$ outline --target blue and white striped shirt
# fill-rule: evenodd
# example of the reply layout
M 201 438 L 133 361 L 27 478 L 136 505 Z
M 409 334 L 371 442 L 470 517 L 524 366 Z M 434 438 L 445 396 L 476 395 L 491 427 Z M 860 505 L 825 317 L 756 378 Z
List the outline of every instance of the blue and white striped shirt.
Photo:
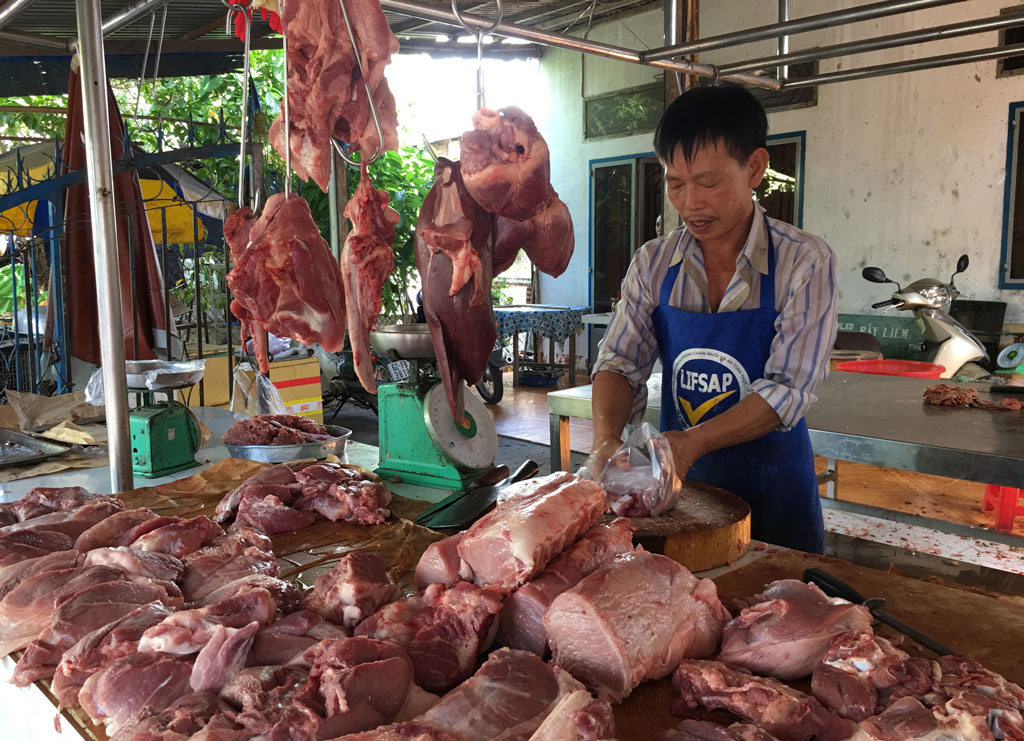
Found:
M 761 395 L 779 415 L 784 430 L 796 426 L 816 399 L 814 392 L 827 375 L 829 355 L 837 333 L 837 296 L 835 255 L 822 239 L 783 222 L 769 219 L 776 255 L 776 332 L 762 378 L 751 383 L 751 392 Z M 683 225 L 665 236 L 647 243 L 635 254 L 621 288 L 621 297 L 602 341 L 593 372 L 614 371 L 626 377 L 633 391 L 632 421 L 639 421 L 647 402 L 646 382 L 659 354 L 651 317 L 665 276 L 672 265 L 683 263 L 669 300 L 672 306 L 689 312 L 706 313 L 710 312 L 706 273 L 701 250 Z M 718 312 L 759 309 L 761 277 L 768 274 L 768 243 L 760 206 L 756 204 L 752 228 L 736 262 L 736 271 L 726 290 Z

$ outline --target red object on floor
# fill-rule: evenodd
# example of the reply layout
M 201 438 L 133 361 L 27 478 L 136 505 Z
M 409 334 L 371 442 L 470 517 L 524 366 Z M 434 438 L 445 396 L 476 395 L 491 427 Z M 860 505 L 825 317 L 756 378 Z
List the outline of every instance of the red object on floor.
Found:
M 982 507 L 983 511 L 996 510 L 996 531 L 1008 533 L 1012 531 L 1015 517 L 1024 515 L 1024 506 L 1020 506 L 1019 501 L 1024 492 L 1019 488 L 993 485 L 986 485 Z
M 881 359 L 879 360 L 857 360 L 840 362 L 836 366 L 836 370 L 844 372 L 853 372 L 878 375 L 883 375 L 935 379 L 940 379 L 942 374 L 945 370 L 944 366 L 926 362 L 918 361 L 892 360 Z

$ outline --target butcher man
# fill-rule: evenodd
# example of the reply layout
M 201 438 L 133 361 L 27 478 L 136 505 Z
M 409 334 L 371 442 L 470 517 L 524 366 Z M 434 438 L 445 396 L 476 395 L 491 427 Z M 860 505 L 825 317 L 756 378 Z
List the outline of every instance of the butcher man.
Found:
M 759 101 L 743 88 L 724 86 L 692 88 L 667 107 L 655 132 L 654 147 L 665 172 L 668 198 L 683 220 L 680 227 L 644 245 L 634 256 L 593 370 L 594 445 L 590 470 L 607 460 L 619 445 L 625 424 L 639 421 L 647 401 L 647 381 L 657 358 L 661 360 L 661 429 L 670 442 L 679 476 L 721 487 L 742 496 L 751 506 L 753 538 L 819 554 L 823 549 L 823 525 L 810 441 L 804 417 L 826 372 L 837 328 L 837 301 L 834 255 L 823 239 L 767 216 L 751 193 L 761 182 L 770 159 L 766 148 L 767 117 Z

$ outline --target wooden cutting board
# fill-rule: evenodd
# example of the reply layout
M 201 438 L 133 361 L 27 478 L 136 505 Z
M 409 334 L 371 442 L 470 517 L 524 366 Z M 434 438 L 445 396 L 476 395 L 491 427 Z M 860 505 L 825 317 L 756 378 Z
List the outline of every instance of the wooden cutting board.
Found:
M 720 488 L 697 482 L 684 482 L 680 501 L 673 510 L 657 517 L 630 518 L 635 530 L 634 541 L 649 551 L 666 555 L 687 567 L 691 571 L 701 571 L 721 566 L 736 560 L 748 550 L 751 537 L 751 517 L 749 505 L 740 497 Z M 614 517 L 606 516 L 605 521 L 610 521 Z

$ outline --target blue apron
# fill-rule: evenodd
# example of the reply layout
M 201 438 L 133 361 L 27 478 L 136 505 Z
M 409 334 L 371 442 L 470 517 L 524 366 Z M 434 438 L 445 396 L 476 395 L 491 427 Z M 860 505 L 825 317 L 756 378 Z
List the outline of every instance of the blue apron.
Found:
M 719 313 L 691 313 L 670 306 L 670 296 L 682 264 L 671 266 L 661 287 L 659 302 L 652 316 L 663 368 L 661 420 L 662 431 L 687 429 L 734 406 L 748 392 L 752 382 L 763 377 L 775 331 L 775 248 L 766 217 L 764 221 L 768 236 L 768 274 L 760 279 L 760 309 Z M 824 544 L 823 524 L 811 444 L 804 419 L 791 431 L 775 430 L 755 440 L 708 453 L 695 461 L 686 478 L 720 487 L 743 497 L 752 509 L 752 536 L 756 539 L 809 552 L 822 553 Z

